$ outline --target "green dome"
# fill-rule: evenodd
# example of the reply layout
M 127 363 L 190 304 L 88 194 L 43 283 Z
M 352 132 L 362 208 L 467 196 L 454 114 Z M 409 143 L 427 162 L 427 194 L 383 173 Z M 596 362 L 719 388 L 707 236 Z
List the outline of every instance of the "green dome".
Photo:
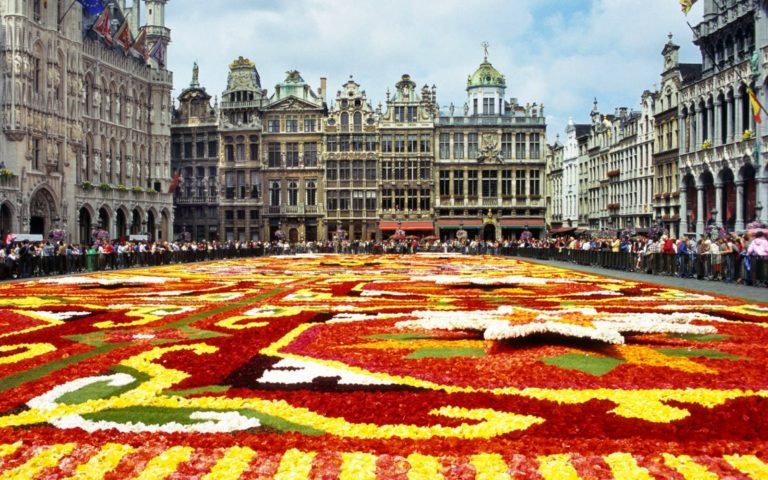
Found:
M 469 88 L 473 87 L 492 86 L 506 87 L 505 77 L 497 70 L 493 66 L 490 62 L 484 61 L 473 74 L 468 77 L 467 87 Z

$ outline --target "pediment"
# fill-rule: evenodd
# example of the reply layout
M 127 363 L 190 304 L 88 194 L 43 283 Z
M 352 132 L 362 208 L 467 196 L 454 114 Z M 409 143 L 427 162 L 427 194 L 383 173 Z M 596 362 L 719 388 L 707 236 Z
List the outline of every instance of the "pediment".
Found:
M 287 97 L 268 106 L 268 110 L 297 111 L 301 111 L 318 109 L 322 108 L 318 105 L 295 97 Z

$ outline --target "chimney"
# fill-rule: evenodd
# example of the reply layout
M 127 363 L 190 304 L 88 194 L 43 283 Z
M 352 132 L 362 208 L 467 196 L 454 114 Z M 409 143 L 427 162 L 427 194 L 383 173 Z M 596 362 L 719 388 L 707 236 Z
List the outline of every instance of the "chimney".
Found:
M 321 98 L 325 99 L 326 89 L 327 85 L 327 81 L 326 77 L 321 77 L 320 80 L 320 85 L 319 89 L 318 94 Z

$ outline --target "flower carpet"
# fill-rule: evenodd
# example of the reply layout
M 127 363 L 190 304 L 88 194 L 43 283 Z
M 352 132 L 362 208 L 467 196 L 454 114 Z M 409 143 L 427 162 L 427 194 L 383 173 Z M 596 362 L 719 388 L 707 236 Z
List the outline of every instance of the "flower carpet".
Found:
M 325 255 L 244 259 L 41 279 L 0 285 L 0 479 L 30 479 L 370 479 L 768 479 L 768 306 L 719 296 L 597 276 L 505 258 L 443 255 L 353 256 Z

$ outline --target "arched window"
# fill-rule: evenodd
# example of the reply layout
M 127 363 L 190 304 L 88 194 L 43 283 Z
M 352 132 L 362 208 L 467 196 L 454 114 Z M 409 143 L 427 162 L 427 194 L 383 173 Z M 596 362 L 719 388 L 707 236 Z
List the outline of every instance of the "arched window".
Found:
M 317 185 L 316 181 L 312 179 L 306 181 L 306 205 L 313 206 L 317 204 Z
M 348 113 L 344 112 L 343 112 L 340 117 L 341 129 L 342 132 L 347 132 L 349 129 L 349 117 Z
M 280 206 L 280 181 L 274 180 L 270 182 L 269 196 L 270 194 L 270 206 Z
M 353 117 L 354 131 L 358 132 L 362 131 L 362 114 L 359 112 L 355 112 Z
M 288 206 L 298 206 L 298 182 L 294 180 L 290 180 L 288 184 Z

